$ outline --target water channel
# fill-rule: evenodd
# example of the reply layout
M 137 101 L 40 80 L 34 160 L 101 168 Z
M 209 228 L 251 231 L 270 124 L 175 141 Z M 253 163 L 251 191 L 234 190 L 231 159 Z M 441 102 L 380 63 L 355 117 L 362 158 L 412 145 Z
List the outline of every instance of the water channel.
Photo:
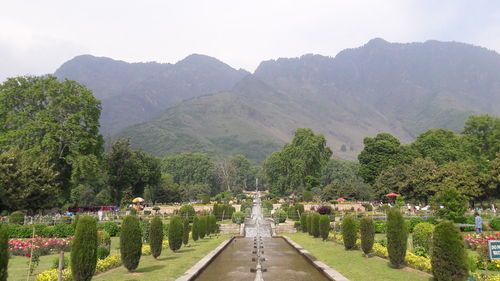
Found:
M 195 280 L 198 281 L 261 281 L 266 280 L 281 281 L 324 281 L 331 280 L 317 269 L 304 257 L 281 237 L 272 237 L 272 230 L 270 222 L 264 219 L 260 199 L 259 193 L 256 193 L 252 210 L 252 216 L 245 221 L 245 237 L 239 237 L 234 239 L 201 273 Z

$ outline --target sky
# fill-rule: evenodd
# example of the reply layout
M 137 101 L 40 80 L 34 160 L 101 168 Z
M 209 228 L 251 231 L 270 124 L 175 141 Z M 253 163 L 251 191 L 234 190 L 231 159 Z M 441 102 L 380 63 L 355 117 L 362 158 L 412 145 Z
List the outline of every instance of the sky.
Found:
M 153 61 L 174 63 L 193 53 L 203 54 L 215 57 L 233 67 L 254 71 L 261 61 L 283 57 L 296 57 L 310 53 L 334 56 L 343 49 L 359 47 L 374 38 L 379 37 L 391 42 L 422 42 L 427 40 L 456 41 L 482 46 L 500 53 L 500 1 L 434 0 L 386 0 L 382 1 L 330 0 L 249 0 L 245 1 L 235 0 L 160 0 L 156 1 L 142 0 L 1 0 L 0 5 L 0 83 L 7 77 L 53 73 L 63 63 L 78 55 L 88 54 L 132 62 L 142 62 Z

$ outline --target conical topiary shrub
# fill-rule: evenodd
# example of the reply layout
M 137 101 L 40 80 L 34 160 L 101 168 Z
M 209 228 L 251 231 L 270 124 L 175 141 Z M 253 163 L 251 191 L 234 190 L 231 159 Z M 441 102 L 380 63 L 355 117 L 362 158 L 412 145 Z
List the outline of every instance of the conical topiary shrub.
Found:
M 302 232 L 306 233 L 307 231 L 308 233 L 307 222 L 307 216 L 309 216 L 305 213 L 302 213 L 301 216 L 300 221 L 300 225 Z
M 319 223 L 320 219 L 320 214 L 318 213 L 314 213 L 312 219 L 312 231 L 313 237 L 318 238 L 320 235 Z
M 152 220 L 150 226 L 150 235 L 149 239 L 151 251 L 152 256 L 156 259 L 157 257 L 161 255 L 164 234 L 163 233 L 163 225 L 162 221 L 159 217 L 155 216 Z
M 138 267 L 142 252 L 142 234 L 138 217 L 133 215 L 129 215 L 124 218 L 121 229 L 120 238 L 120 247 L 121 257 L 124 267 L 129 271 L 133 271 Z
M 354 249 L 356 245 L 357 236 L 358 230 L 358 223 L 356 219 L 354 217 L 350 216 L 346 216 L 342 221 L 342 235 L 345 249 L 348 250 Z
M 437 225 L 434 229 L 431 261 L 432 269 L 432 273 L 436 281 L 466 281 L 468 276 L 467 253 L 465 247 L 465 243 L 459 229 L 450 221 L 444 221 Z
M 199 238 L 203 239 L 205 237 L 206 233 L 207 217 L 205 216 L 201 216 L 199 217 L 198 232 Z
M 187 219 L 183 220 L 183 237 L 182 241 L 184 245 L 187 245 L 189 241 L 189 234 L 191 229 L 190 228 L 189 220 L 185 220 Z
M 210 233 L 213 234 L 217 232 L 217 223 L 215 215 L 211 215 L 208 217 L 210 228 Z
M 307 217 L 307 226 L 308 234 L 312 236 L 313 235 L 312 228 L 313 230 L 312 225 L 312 220 L 313 214 L 309 214 Z
M 406 223 L 400 211 L 396 209 L 393 209 L 388 212 L 387 219 L 387 247 L 390 263 L 399 269 L 405 263 L 405 259 L 407 246 L 408 232 Z
M 8 265 L 9 257 L 8 238 L 8 230 L 6 225 L 1 225 L 0 223 L 0 281 L 7 281 L 8 275 Z
M 375 228 L 374 223 L 372 218 L 368 217 L 363 217 L 360 221 L 361 244 L 361 247 L 365 255 L 368 255 L 372 250 L 374 242 L 375 232 Z
M 96 221 L 93 217 L 85 216 L 78 219 L 78 222 L 76 226 L 74 238 L 72 242 L 71 257 L 71 266 L 73 279 L 76 281 L 90 281 L 95 272 L 97 261 L 97 226 Z
M 171 250 L 175 252 L 181 248 L 183 236 L 183 226 L 181 218 L 178 216 L 174 216 L 170 219 L 170 223 L 168 236 L 169 246 Z
M 321 215 L 320 217 L 319 224 L 319 228 L 320 236 L 322 237 L 323 241 L 327 240 L 329 234 L 330 226 L 330 221 L 328 215 Z
M 198 228 L 199 224 L 199 218 L 200 217 L 196 216 L 193 218 L 192 231 L 192 237 L 193 241 L 197 241 L 199 238 Z

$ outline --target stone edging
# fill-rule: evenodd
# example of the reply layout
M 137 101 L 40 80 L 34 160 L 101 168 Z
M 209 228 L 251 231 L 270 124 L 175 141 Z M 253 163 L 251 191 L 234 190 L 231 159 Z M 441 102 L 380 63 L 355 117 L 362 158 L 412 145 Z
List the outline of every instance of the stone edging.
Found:
M 316 259 L 310 252 L 306 250 L 301 246 L 286 236 L 280 236 L 293 247 L 309 261 L 315 267 L 319 270 L 323 272 L 327 277 L 334 281 L 349 281 L 349 279 L 348 279 L 338 272 L 322 262 Z
M 235 236 L 234 236 L 230 238 L 221 243 L 220 245 L 205 256 L 189 269 L 180 277 L 175 280 L 178 281 L 190 281 L 195 279 L 208 265 L 212 261 L 217 257 L 217 255 L 221 253 L 226 247 L 230 243 L 237 237 Z

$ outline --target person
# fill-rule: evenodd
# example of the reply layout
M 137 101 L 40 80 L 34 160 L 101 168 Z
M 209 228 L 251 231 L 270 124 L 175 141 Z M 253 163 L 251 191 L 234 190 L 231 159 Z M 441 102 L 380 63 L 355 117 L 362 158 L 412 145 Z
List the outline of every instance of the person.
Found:
M 483 221 L 481 217 L 480 217 L 478 212 L 475 212 L 475 226 L 476 232 L 477 234 L 481 234 L 482 232 L 482 225 Z

